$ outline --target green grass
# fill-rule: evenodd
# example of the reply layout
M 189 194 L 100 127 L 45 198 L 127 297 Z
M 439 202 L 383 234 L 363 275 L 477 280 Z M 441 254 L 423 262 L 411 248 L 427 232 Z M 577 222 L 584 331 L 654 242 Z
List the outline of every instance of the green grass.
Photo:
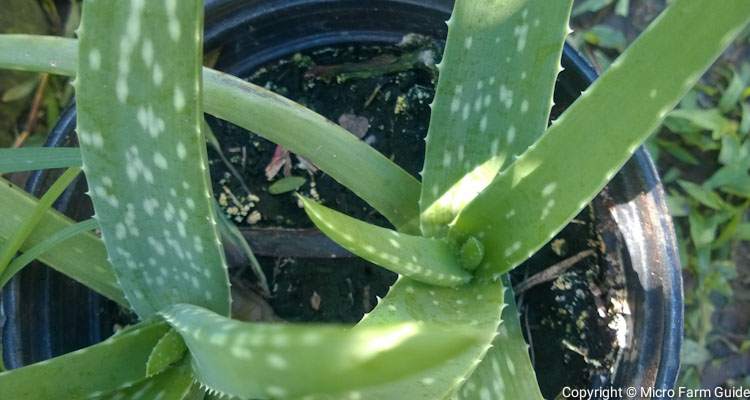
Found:
M 728 330 L 726 324 L 716 324 L 717 320 L 736 319 L 735 311 L 746 311 L 750 284 L 740 278 L 749 274 L 747 242 L 750 238 L 750 226 L 746 218 L 750 204 L 750 96 L 750 36 L 747 31 L 709 71 L 667 119 L 659 133 L 646 146 L 656 162 L 668 196 L 668 202 L 677 234 L 685 284 L 685 336 L 679 385 L 694 388 L 719 384 L 727 386 L 748 384 L 750 377 L 730 368 L 721 368 L 727 360 L 750 358 L 750 330 L 740 322 Z M 644 1 L 632 1 L 629 13 L 622 15 L 621 1 L 597 1 L 581 0 L 576 2 L 578 7 L 588 7 L 574 21 L 573 43 L 601 70 L 606 69 L 623 48 L 633 39 L 643 21 L 652 17 Z

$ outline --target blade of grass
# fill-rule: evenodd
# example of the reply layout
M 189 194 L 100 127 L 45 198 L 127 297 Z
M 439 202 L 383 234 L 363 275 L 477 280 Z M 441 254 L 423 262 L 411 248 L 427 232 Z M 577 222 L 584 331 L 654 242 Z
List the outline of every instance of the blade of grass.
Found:
M 123 306 L 128 307 L 107 260 L 107 255 L 101 240 L 92 233 L 82 233 L 67 240 L 64 245 L 54 247 L 54 249 L 40 255 L 39 260 L 49 266 L 89 287 Z M 0 219 L 0 242 L 7 242 L 9 238 L 16 234 L 18 226 L 31 217 L 39 201 L 24 191 L 0 177 L 0 208 L 5 216 Z M 76 223 L 54 210 L 46 210 L 43 217 L 44 223 L 37 226 L 19 250 L 26 251 L 38 245 L 58 232 Z
M 0 275 L 0 288 L 4 287 L 12 277 L 22 270 L 26 266 L 49 251 L 61 245 L 70 239 L 75 237 L 83 233 L 91 231 L 98 227 L 98 223 L 94 219 L 89 219 L 66 227 L 45 238 L 39 243 L 29 248 L 11 262 L 8 266 Z
M 16 255 L 37 225 L 41 222 L 46 212 L 63 192 L 76 178 L 81 171 L 80 167 L 74 167 L 66 170 L 53 184 L 40 199 L 34 210 L 18 227 L 15 233 L 9 237 L 0 251 L 0 275 L 2 275 L 15 255 Z

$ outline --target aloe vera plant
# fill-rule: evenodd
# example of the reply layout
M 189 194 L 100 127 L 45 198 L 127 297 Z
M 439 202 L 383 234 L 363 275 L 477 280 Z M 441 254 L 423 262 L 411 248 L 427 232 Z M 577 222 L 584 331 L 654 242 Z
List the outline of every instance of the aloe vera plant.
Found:
M 202 68 L 202 2 L 198 0 L 120 1 L 85 0 L 78 40 L 20 35 L 0 35 L 0 67 L 75 76 L 80 149 L 0 150 L 0 172 L 53 168 L 71 168 L 40 201 L 4 181 L 0 185 L 0 282 L 6 282 L 34 257 L 136 312 L 141 322 L 90 348 L 0 374 L 0 393 L 9 398 L 146 398 L 193 399 L 225 397 L 248 399 L 466 399 L 541 398 L 506 273 L 534 253 L 579 212 L 617 171 L 750 18 L 750 1 L 677 0 L 560 119 L 547 126 L 572 0 L 458 0 L 454 8 L 434 99 L 421 182 L 337 125 L 283 97 L 218 71 Z M 319 229 L 351 252 L 401 275 L 384 299 L 354 327 L 245 323 L 230 319 L 229 283 L 213 204 L 202 123 L 204 111 L 254 131 L 304 157 L 357 194 L 389 220 L 396 229 L 370 225 L 302 197 L 305 210 Z M 81 167 L 96 211 L 94 219 L 76 224 L 48 207 Z M 674 38 L 693 43 L 689 51 L 673 51 Z

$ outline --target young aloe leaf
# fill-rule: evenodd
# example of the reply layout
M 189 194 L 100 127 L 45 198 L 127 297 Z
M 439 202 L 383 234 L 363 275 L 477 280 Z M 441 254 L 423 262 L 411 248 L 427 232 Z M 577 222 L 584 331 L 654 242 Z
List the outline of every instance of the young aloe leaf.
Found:
M 440 235 L 460 210 L 485 188 L 514 155 L 520 154 L 542 134 L 547 126 L 556 76 L 561 69 L 560 61 L 564 40 L 568 32 L 568 21 L 572 0 L 491 0 L 483 1 L 461 0 L 456 2 L 448 27 L 448 37 L 443 58 L 439 66 L 440 74 L 433 105 L 427 143 L 421 200 L 421 227 L 424 234 L 432 236 Z
M 438 286 L 455 286 L 469 282 L 472 274 L 462 268 L 460 261 L 455 255 L 456 251 L 448 242 L 442 239 L 435 239 L 409 235 L 363 222 L 328 208 L 301 196 L 305 210 L 315 225 L 329 237 L 351 252 L 369 261 L 395 272 L 419 281 Z
M 98 227 L 98 223 L 92 219 L 66 226 L 66 227 L 45 238 L 40 242 L 24 251 L 21 255 L 17 256 L 0 275 L 0 288 L 4 287 L 10 279 L 26 266 L 38 258 L 70 239 L 86 232 L 92 231 Z
M 174 329 L 170 329 L 156 344 L 148 359 L 146 369 L 146 376 L 151 377 L 161 373 L 171 366 L 183 359 L 187 349 L 185 344 L 180 335 Z
M 512 290 L 508 289 L 505 294 L 506 307 L 502 311 L 503 320 L 498 329 L 498 336 L 494 339 L 492 347 L 487 353 L 471 376 L 456 394 L 455 399 L 460 400 L 489 399 L 512 399 L 543 400 L 537 381 L 535 372 L 528 353 L 529 347 L 524 339 L 520 324 L 518 311 Z
M 497 332 L 502 310 L 504 289 L 502 283 L 486 279 L 476 279 L 468 284 L 454 288 L 444 288 L 421 283 L 402 277 L 390 290 L 388 294 L 371 313 L 366 316 L 355 329 L 372 329 L 377 327 L 412 321 L 424 322 L 434 326 L 450 329 L 457 327 L 471 327 L 481 333 L 481 340 L 474 345 L 465 349 L 450 360 L 435 367 L 389 383 L 370 387 L 360 391 L 362 400 L 398 399 L 446 399 L 457 391 L 483 358 Z
M 309 109 L 260 87 L 214 70 L 204 68 L 203 73 L 205 90 L 204 105 L 207 112 L 261 135 L 308 159 L 321 169 L 365 200 L 402 231 L 417 233 L 419 215 L 418 204 L 420 185 L 418 181 L 390 160 L 342 128 Z M 45 72 L 67 75 L 75 75 L 77 66 L 77 44 L 75 40 L 25 35 L 0 35 L 0 68 Z M 23 49 L 24 56 L 18 56 L 19 49 Z
M 172 0 L 161 2 L 134 0 L 111 2 L 87 0 L 84 4 L 80 36 L 78 75 L 76 80 L 78 113 L 78 133 L 84 168 L 105 245 L 120 284 L 133 309 L 143 318 L 169 305 L 182 302 L 201 305 L 225 315 L 229 314 L 229 283 L 213 212 L 205 142 L 201 127 L 203 116 L 201 105 L 202 20 L 203 2 L 199 0 Z
M 31 214 L 19 224 L 15 233 L 7 239 L 0 250 L 0 276 L 4 272 L 11 261 L 37 226 L 41 221 L 54 202 L 79 174 L 81 169 L 76 166 L 65 171 L 52 185 L 39 200 Z
M 185 363 L 168 369 L 160 374 L 153 376 L 127 388 L 116 390 L 106 394 L 92 398 L 98 400 L 120 400 L 131 399 L 135 400 L 140 399 L 148 400 L 152 399 L 167 400 L 197 400 L 196 393 L 203 393 L 196 388 L 189 364 Z
M 107 255 L 101 240 L 92 233 L 85 233 L 71 237 L 62 244 L 58 244 L 48 251 L 38 256 L 40 261 L 62 273 L 82 283 L 123 306 L 128 306 L 107 259 Z M 37 200 L 24 191 L 16 187 L 0 177 L 0 210 L 3 210 L 4 217 L 0 219 L 0 243 L 8 241 L 10 237 L 16 233 L 18 226 L 31 217 L 38 204 Z M 41 244 L 58 233 L 74 224 L 70 219 L 53 210 L 47 210 L 43 215 L 44 223 L 36 227 L 20 249 L 25 252 L 34 247 Z
M 28 148 L 6 149 L 0 149 L 0 174 L 15 172 L 47 169 L 77 167 L 81 166 L 80 150 L 76 148 L 58 148 L 30 147 Z
M 291 192 L 299 189 L 306 182 L 306 178 L 295 176 L 283 177 L 285 178 L 280 179 L 269 186 L 268 190 L 270 194 L 276 195 Z
M 106 393 L 116 389 L 134 384 L 146 377 L 146 362 L 153 347 L 169 328 L 162 322 L 142 324 L 125 332 L 118 334 L 99 344 L 46 361 L 0 374 L 0 392 L 4 399 L 33 399 L 37 400 L 76 399 L 88 398 L 101 393 Z
M 682 97 L 750 19 L 750 2 L 743 0 L 730 0 L 719 2 L 708 0 L 676 0 L 577 102 L 573 104 L 542 138 L 513 164 L 499 175 L 491 185 L 460 213 L 451 229 L 451 236 L 458 240 L 469 235 L 483 239 L 487 255 L 478 273 L 496 273 L 506 271 L 522 262 L 545 243 L 579 212 L 602 188 Z M 676 49 L 672 40 L 677 37 L 690 45 L 690 52 Z
M 368 386 L 396 380 L 440 364 L 473 346 L 481 339 L 471 329 L 455 326 L 437 327 L 410 322 L 367 328 L 348 329 L 343 327 L 299 325 L 253 324 L 234 321 L 197 306 L 175 305 L 161 314 L 183 336 L 193 359 L 193 369 L 198 380 L 211 389 L 227 395 L 243 398 L 270 398 L 278 399 L 295 398 L 308 395 L 341 393 L 355 399 L 359 390 Z

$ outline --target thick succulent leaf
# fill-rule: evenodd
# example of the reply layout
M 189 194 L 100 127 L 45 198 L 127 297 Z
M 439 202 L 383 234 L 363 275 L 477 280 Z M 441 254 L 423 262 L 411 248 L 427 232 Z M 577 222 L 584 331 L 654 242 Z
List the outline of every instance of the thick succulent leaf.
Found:
M 75 75 L 77 66 L 77 52 L 75 40 L 60 37 L 18 34 L 5 34 L 0 36 L 0 68 L 5 69 L 45 72 L 70 76 Z
M 420 186 L 417 180 L 387 158 L 341 127 L 296 103 L 238 78 L 212 70 L 206 69 L 204 73 L 206 91 L 205 100 L 206 112 L 250 130 L 308 159 L 322 170 L 363 199 L 387 218 L 398 230 L 416 232 L 418 216 L 417 208 Z
M 169 305 L 184 302 L 201 305 L 225 315 L 229 314 L 229 283 L 212 207 L 205 142 L 201 127 L 203 116 L 201 106 L 202 0 L 188 0 L 157 2 L 141 0 L 110 2 L 87 0 L 84 4 L 82 22 L 78 33 L 80 38 L 78 74 L 76 81 L 78 113 L 78 134 L 86 177 L 104 242 L 121 287 L 133 309 L 143 318 Z
M 549 128 L 548 132 L 513 164 L 499 175 L 491 185 L 460 213 L 450 233 L 457 241 L 468 235 L 480 236 L 486 250 L 485 262 L 477 271 L 481 274 L 490 274 L 506 271 L 525 260 L 545 243 L 581 210 L 606 184 L 637 148 L 660 124 L 662 120 L 750 19 L 750 2 L 743 0 L 730 0 L 719 2 L 708 0 L 676 0 L 628 50 L 620 56 L 605 74 Z M 674 45 L 675 37 L 690 45 L 689 52 Z
M 42 220 L 46 212 L 69 185 L 74 181 L 81 171 L 79 167 L 74 167 L 65 171 L 50 187 L 42 196 L 37 203 L 32 213 L 24 220 L 19 224 L 15 232 L 8 238 L 0 249 L 0 274 L 3 273 L 8 265 L 27 239 Z
M 183 336 L 193 359 L 193 369 L 197 378 L 210 389 L 241 398 L 295 398 L 307 395 L 338 393 L 355 398 L 362 388 L 399 379 L 440 364 L 476 345 L 481 338 L 470 328 L 452 325 L 443 327 L 410 322 L 352 329 L 328 325 L 324 326 L 245 323 L 229 319 L 197 306 L 187 305 L 175 305 L 161 314 Z
M 503 320 L 498 329 L 498 336 L 494 339 L 492 347 L 487 353 L 477 368 L 454 396 L 455 400 L 512 399 L 543 400 L 528 351 L 529 346 L 525 342 L 521 328 L 518 311 L 512 290 L 508 289 L 505 294 L 505 300 L 507 305 L 502 312 Z
M 444 239 L 434 239 L 409 235 L 363 222 L 331 209 L 301 196 L 305 210 L 317 227 L 329 237 L 354 254 L 392 271 L 409 277 L 415 280 L 438 286 L 455 286 L 469 282 L 472 275 L 461 267 L 460 259 L 456 255 L 455 249 Z
M 92 233 L 84 233 L 70 237 L 65 242 L 56 244 L 49 250 L 38 256 L 39 260 L 62 273 L 80 282 L 122 305 L 127 306 L 126 302 L 115 277 L 107 260 L 107 254 L 99 238 Z M 0 221 L 0 243 L 4 243 L 16 232 L 19 225 L 30 218 L 36 207 L 38 200 L 0 177 L 0 209 L 4 213 Z M 49 238 L 75 224 L 70 219 L 53 210 L 47 210 L 43 216 L 44 223 L 35 228 L 19 250 L 24 252 L 43 243 Z
M 568 21 L 572 0 L 490 0 L 484 1 L 458 0 L 448 23 L 448 37 L 443 58 L 439 65 L 440 73 L 428 134 L 421 200 L 421 227 L 424 234 L 434 236 L 442 233 L 458 212 L 489 184 L 514 155 L 519 155 L 543 133 L 547 126 L 556 76 L 559 71 L 563 44 L 568 32 Z
M 459 327 L 471 327 L 481 333 L 481 340 L 474 345 L 467 348 L 446 362 L 411 376 L 406 376 L 396 381 L 367 388 L 360 391 L 360 399 L 365 400 L 400 399 L 432 400 L 449 398 L 463 383 L 480 362 L 495 337 L 500 321 L 504 289 L 500 282 L 485 279 L 475 280 L 466 285 L 453 288 L 437 287 L 401 277 L 390 290 L 387 296 L 357 326 L 355 330 L 390 326 L 394 324 L 415 321 L 427 323 L 433 326 L 450 330 Z M 343 395 L 335 399 L 347 399 Z M 328 399 L 333 397 L 320 397 Z
M 147 362 L 146 374 L 149 377 L 159 374 L 165 370 L 170 366 L 180 361 L 184 356 L 187 349 L 185 344 L 180 335 L 174 329 L 170 329 L 156 344 Z
M 92 219 L 66 226 L 66 227 L 45 238 L 40 242 L 24 251 L 21 255 L 17 256 L 0 275 L 0 288 L 4 287 L 10 279 L 26 266 L 52 249 L 53 249 L 70 239 L 86 232 L 92 231 L 98 227 L 98 223 Z
M 57 148 L 35 147 L 27 147 L 29 148 L 7 149 L 0 149 L 0 174 L 15 172 L 47 169 L 58 168 L 67 168 L 81 165 L 80 151 L 76 148 Z
M 134 384 L 144 379 L 146 375 L 146 363 L 152 348 L 169 328 L 165 323 L 152 321 L 120 333 L 101 343 L 78 351 L 25 367 L 0 374 L 0 392 L 4 399 L 33 399 L 37 400 L 82 399 L 105 393 Z
M 97 400 L 152 400 L 156 399 L 161 400 L 194 400 L 195 383 L 188 362 L 181 365 L 173 367 L 157 375 L 144 380 L 127 388 L 116 390 L 94 398 Z
M 260 87 L 214 70 L 204 68 L 203 75 L 205 88 L 204 105 L 207 112 L 261 135 L 304 157 L 365 200 L 402 231 L 416 233 L 418 229 L 420 184 L 417 180 L 387 158 L 342 128 L 309 109 Z M 70 76 L 76 73 L 78 56 L 76 40 L 27 35 L 0 35 L 0 68 L 56 73 Z M 22 56 L 17 49 L 24 49 Z

